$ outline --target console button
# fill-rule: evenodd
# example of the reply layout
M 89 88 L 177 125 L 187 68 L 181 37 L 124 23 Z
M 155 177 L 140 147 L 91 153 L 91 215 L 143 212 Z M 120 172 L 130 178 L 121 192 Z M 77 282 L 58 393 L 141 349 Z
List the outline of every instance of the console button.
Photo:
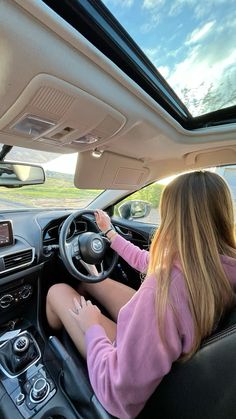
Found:
M 47 378 L 48 383 L 50 387 L 50 391 L 52 391 L 55 387 L 54 382 L 49 378 Z
M 35 404 L 29 400 L 26 400 L 26 404 L 29 409 L 32 410 L 35 408 Z
M 27 394 L 29 394 L 31 387 L 31 383 L 28 381 L 24 384 L 24 388 Z
M 23 393 L 19 393 L 19 395 L 17 396 L 15 401 L 17 405 L 21 405 L 25 399 L 25 395 Z

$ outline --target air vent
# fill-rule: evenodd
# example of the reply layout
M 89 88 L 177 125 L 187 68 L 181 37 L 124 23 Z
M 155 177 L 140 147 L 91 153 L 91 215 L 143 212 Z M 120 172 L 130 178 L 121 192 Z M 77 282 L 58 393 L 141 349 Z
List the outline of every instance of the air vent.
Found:
M 29 249 L 22 251 L 12 254 L 7 255 L 3 257 L 4 267 L 5 267 L 4 271 L 15 269 L 19 267 L 31 264 L 33 262 L 34 254 L 33 249 Z

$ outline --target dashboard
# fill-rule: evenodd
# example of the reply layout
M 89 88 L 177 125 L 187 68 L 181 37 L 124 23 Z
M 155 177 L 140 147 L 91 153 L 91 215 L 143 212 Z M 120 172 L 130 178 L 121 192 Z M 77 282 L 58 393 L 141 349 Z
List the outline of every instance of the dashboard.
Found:
M 45 210 L 21 210 L 17 211 L 6 211 L 0 215 L 0 286 L 3 277 L 10 274 L 15 271 L 24 269 L 29 266 L 36 265 L 48 260 L 58 248 L 59 236 L 62 225 L 65 220 L 72 212 L 68 210 L 55 210 L 51 211 Z M 67 236 L 68 240 L 87 231 L 97 231 L 93 216 L 89 215 L 85 215 L 83 219 L 79 219 L 72 222 Z
M 81 216 L 82 211 L 63 209 L 38 209 L 22 210 L 3 211 L 0 215 L 0 234 L 2 238 L 3 246 L 0 246 L 0 311 L 2 322 L 9 320 L 10 316 L 15 316 L 18 309 L 23 311 L 28 309 L 30 314 L 32 306 L 36 309 L 42 305 L 44 310 L 46 291 L 42 299 L 42 289 L 46 290 L 56 282 L 66 282 L 73 285 L 75 280 L 65 264 L 59 251 L 59 236 L 64 221 L 72 214 L 77 213 L 71 224 L 67 234 L 67 240 L 73 243 L 76 236 L 88 232 L 95 233 L 99 231 L 93 213 L 86 213 Z M 150 226 L 143 227 L 140 232 L 140 224 L 130 230 L 129 221 L 121 222 L 113 218 L 117 232 L 141 248 L 147 248 L 150 232 Z M 124 261 L 120 259 L 112 273 L 113 279 L 127 283 L 136 290 L 140 283 L 140 275 Z M 109 268 L 112 258 L 112 253 L 107 252 L 107 265 Z M 79 271 L 83 273 L 84 268 L 79 261 Z M 26 304 L 33 299 L 36 299 L 34 305 Z M 78 261 L 74 260 L 76 266 Z

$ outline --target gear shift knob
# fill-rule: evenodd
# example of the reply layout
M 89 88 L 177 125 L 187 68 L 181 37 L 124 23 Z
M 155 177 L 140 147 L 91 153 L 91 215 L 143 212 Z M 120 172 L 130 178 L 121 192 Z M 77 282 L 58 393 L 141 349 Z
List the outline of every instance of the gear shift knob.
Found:
M 28 337 L 24 335 L 25 336 L 20 336 L 15 339 L 13 346 L 14 353 L 18 355 L 22 354 L 28 349 L 30 342 Z

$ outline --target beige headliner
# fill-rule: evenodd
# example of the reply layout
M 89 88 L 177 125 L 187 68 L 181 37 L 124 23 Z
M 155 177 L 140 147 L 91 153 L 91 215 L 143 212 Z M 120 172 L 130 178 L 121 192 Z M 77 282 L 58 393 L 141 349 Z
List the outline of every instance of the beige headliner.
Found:
M 99 188 L 135 189 L 156 179 L 180 172 L 196 168 L 236 162 L 236 124 L 187 132 L 153 100 L 116 66 L 105 57 L 84 38 L 40 1 L 32 0 L 0 0 L 0 142 L 7 144 L 63 153 L 80 152 L 75 179 L 76 186 Z M 55 125 L 42 137 L 35 138 L 18 134 L 12 129 L 12 125 L 28 113 L 53 121 Z M 79 137 L 91 132 L 99 138 L 97 143 L 86 145 L 75 142 Z M 90 155 L 95 147 L 99 150 L 105 151 L 101 158 L 96 160 Z

